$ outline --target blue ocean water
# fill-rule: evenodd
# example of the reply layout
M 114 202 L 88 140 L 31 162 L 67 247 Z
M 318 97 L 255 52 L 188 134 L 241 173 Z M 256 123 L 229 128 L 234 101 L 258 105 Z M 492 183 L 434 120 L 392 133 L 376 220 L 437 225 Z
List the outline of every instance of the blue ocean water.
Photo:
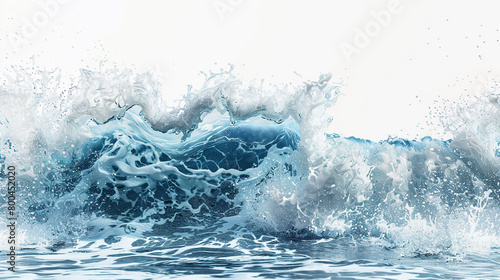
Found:
M 458 108 L 444 119 L 453 137 L 447 140 L 425 138 L 414 140 L 392 138 L 379 142 L 325 132 L 331 120 L 327 111 L 333 108 L 342 88 L 331 81 L 331 74 L 299 85 L 272 86 L 241 81 L 230 72 L 210 73 L 201 88 L 189 90 L 182 101 L 174 105 L 163 98 L 154 77 L 149 73 L 136 74 L 129 71 L 115 69 L 101 72 L 84 71 L 72 81 L 63 84 L 57 71 L 17 71 L 14 80 L 4 81 L 0 95 L 6 101 L 0 106 L 1 180 L 6 185 L 8 165 L 17 168 L 18 195 L 17 272 L 7 271 L 6 262 L 2 262 L 1 279 L 202 279 L 207 278 L 256 279 L 496 279 L 500 265 L 499 193 L 500 179 L 498 103 L 495 94 L 486 95 L 467 108 Z M 1 211 L 7 212 L 7 203 L 2 203 Z

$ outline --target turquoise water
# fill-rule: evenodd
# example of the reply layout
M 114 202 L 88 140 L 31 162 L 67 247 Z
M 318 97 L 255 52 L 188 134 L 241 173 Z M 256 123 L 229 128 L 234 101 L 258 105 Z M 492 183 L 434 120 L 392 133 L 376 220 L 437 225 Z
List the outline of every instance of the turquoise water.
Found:
M 329 239 L 293 241 L 281 240 L 271 236 L 252 237 L 244 238 L 228 245 L 225 237 L 213 236 L 202 240 L 190 239 L 169 240 L 157 237 L 141 239 L 120 240 L 119 245 L 101 240 L 67 245 L 60 248 L 30 249 L 23 250 L 20 260 L 21 269 L 13 276 L 2 276 L 2 279 L 64 279 L 72 277 L 78 279 L 201 279 L 214 278 L 237 279 L 498 279 L 498 270 L 500 251 L 497 249 L 485 254 L 473 254 L 460 261 L 443 259 L 438 256 L 402 257 L 398 250 L 385 248 L 373 241 L 355 241 L 351 239 Z

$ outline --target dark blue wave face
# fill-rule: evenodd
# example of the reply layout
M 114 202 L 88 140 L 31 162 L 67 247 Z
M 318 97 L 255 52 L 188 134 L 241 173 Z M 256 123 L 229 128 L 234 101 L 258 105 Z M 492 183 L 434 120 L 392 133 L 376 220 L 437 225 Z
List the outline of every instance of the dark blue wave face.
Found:
M 120 139 L 127 138 L 128 145 L 124 145 L 113 136 L 105 141 L 109 143 L 101 156 L 111 158 L 99 167 L 112 171 L 107 180 L 94 182 L 88 190 L 90 202 L 84 210 L 93 211 L 124 222 L 143 217 L 155 221 L 167 221 L 167 228 L 209 222 L 219 218 L 238 214 L 241 205 L 236 205 L 233 201 L 238 192 L 237 183 L 249 177 L 245 171 L 258 166 L 265 158 L 269 149 L 274 146 L 279 149 L 286 147 L 296 149 L 298 136 L 286 132 L 279 128 L 271 128 L 264 131 L 250 126 L 235 126 L 226 128 L 207 137 L 202 145 L 198 143 L 184 143 L 183 148 L 173 155 L 159 147 L 143 142 L 131 139 L 125 134 L 120 135 Z M 149 176 L 140 170 L 151 168 L 161 171 L 162 176 Z M 144 217 L 144 213 L 151 209 L 154 210 L 154 214 Z M 131 186 L 130 181 L 137 181 Z M 238 175 L 232 174 L 238 170 Z
M 54 160 L 60 165 L 51 171 L 40 169 L 40 173 L 52 179 L 45 182 L 53 190 L 57 190 L 59 198 L 55 201 L 48 198 L 38 199 L 31 206 L 30 211 L 36 220 L 43 222 L 47 221 L 54 204 L 59 206 L 57 211 L 92 214 L 125 223 L 131 222 L 154 223 L 151 233 L 166 234 L 177 231 L 180 226 L 209 225 L 221 218 L 237 215 L 241 209 L 241 202 L 237 203 L 235 199 L 239 192 L 238 184 L 251 176 L 251 171 L 259 166 L 267 156 L 271 149 L 287 151 L 296 151 L 300 139 L 298 134 L 282 125 L 259 126 L 247 124 L 221 126 L 214 130 L 189 138 L 185 141 L 179 141 L 180 137 L 171 134 L 168 138 L 162 138 L 162 133 L 155 134 L 158 138 L 147 138 L 148 133 L 155 133 L 134 112 L 129 112 L 121 120 L 113 120 L 103 125 L 98 133 L 102 135 L 85 144 L 81 151 L 69 161 Z M 86 197 L 76 204 L 71 197 Z M 61 176 L 55 177 L 54 172 L 59 172 Z M 147 127 L 147 133 L 141 130 Z

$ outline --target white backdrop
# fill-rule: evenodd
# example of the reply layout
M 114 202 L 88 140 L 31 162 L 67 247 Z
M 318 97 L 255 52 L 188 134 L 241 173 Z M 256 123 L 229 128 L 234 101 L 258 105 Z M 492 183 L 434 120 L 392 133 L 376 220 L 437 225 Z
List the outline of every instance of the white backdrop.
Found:
M 334 82 L 344 82 L 343 95 L 333 110 L 334 120 L 331 130 L 339 133 L 378 140 L 393 135 L 412 138 L 426 136 L 447 137 L 426 123 L 429 107 L 435 106 L 435 100 L 452 99 L 457 101 L 462 94 L 476 95 L 492 89 L 500 67 L 500 19 L 495 1 L 417 1 L 391 0 L 342 1 L 230 0 L 156 1 L 97 1 L 57 0 L 16 1 L 0 0 L 0 66 L 33 63 L 47 67 L 58 67 L 74 73 L 81 68 L 97 69 L 99 60 L 105 59 L 121 65 L 152 69 L 163 73 L 166 94 L 175 97 L 185 92 L 187 84 L 195 84 L 200 81 L 199 71 L 216 70 L 230 63 L 235 65 L 237 71 L 244 79 L 256 77 L 278 82 L 317 79 L 321 73 L 332 72 Z

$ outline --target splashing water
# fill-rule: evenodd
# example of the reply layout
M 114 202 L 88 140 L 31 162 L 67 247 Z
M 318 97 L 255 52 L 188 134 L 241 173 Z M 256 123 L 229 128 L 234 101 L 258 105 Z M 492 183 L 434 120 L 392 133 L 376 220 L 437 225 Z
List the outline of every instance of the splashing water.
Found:
M 191 88 L 180 102 L 169 100 L 160 93 L 160 85 L 151 73 L 138 74 L 131 70 L 114 69 L 98 72 L 83 70 L 77 78 L 65 78 L 59 71 L 13 68 L 0 86 L 0 159 L 2 184 L 6 185 L 6 166 L 14 165 L 18 171 L 19 244 L 26 250 L 19 262 L 25 277 L 49 278 L 77 271 L 80 277 L 109 279 L 126 271 L 127 277 L 182 277 L 210 275 L 273 278 L 290 278 L 348 276 L 362 278 L 467 277 L 476 273 L 474 264 L 480 263 L 485 267 L 484 278 L 496 277 L 488 267 L 498 265 L 500 240 L 499 193 L 500 183 L 499 96 L 492 93 L 478 99 L 468 108 L 457 107 L 443 122 L 454 138 L 444 141 L 426 137 L 420 140 L 392 138 L 379 142 L 325 133 L 331 121 L 327 110 L 333 107 L 342 87 L 330 81 L 332 75 L 323 75 L 316 81 L 297 86 L 280 86 L 239 80 L 230 70 L 208 75 L 201 89 Z M 5 224 L 0 232 L 7 237 Z M 0 210 L 6 212 L 7 203 Z

